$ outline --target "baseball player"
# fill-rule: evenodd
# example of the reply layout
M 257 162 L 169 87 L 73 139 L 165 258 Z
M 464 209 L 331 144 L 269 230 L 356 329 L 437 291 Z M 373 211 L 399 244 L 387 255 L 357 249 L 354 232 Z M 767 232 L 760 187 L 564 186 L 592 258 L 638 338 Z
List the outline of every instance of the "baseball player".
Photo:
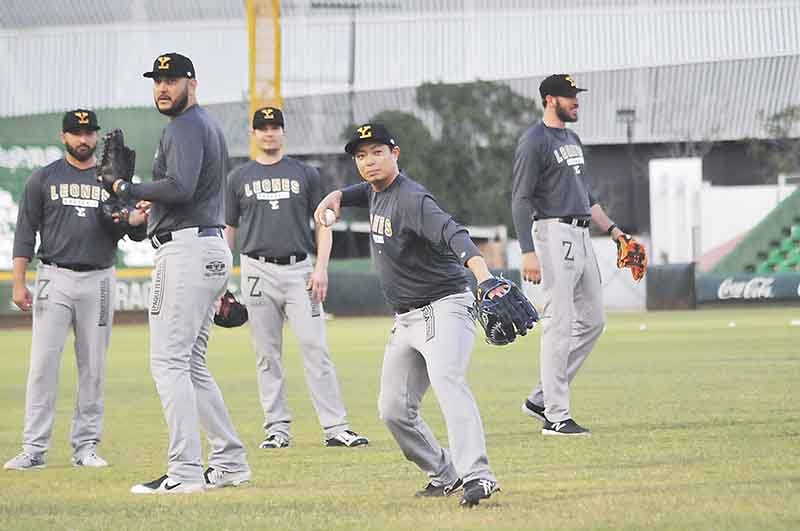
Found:
M 541 379 L 522 405 L 523 412 L 543 422 L 542 433 L 546 435 L 587 436 L 591 433 L 573 420 L 570 405 L 570 383 L 594 346 L 604 326 L 601 279 L 588 228 L 592 220 L 616 240 L 622 233 L 606 214 L 585 179 L 586 169 L 581 142 L 577 134 L 565 127 L 566 123 L 576 122 L 578 117 L 578 93 L 586 90 L 577 87 L 572 77 L 563 73 L 546 77 L 539 88 L 544 110 L 543 120 L 526 130 L 518 141 L 513 164 L 512 214 L 522 253 L 522 279 L 541 284 L 544 296 L 540 358 Z
M 286 387 L 282 361 L 282 337 L 284 321 L 286 317 L 300 343 L 310 395 L 325 436 L 325 446 L 359 447 L 368 444 L 368 439 L 352 431 L 349 426 L 335 371 L 327 346 L 322 306 L 327 290 L 327 267 L 332 244 L 331 229 L 319 224 L 315 227 L 317 255 L 316 264 L 312 265 L 310 255 L 314 253 L 315 245 L 309 225 L 314 209 L 323 196 L 319 173 L 312 167 L 284 154 L 284 116 L 279 108 L 265 107 L 254 112 L 252 120 L 252 134 L 260 151 L 257 158 L 237 168 L 228 176 L 225 199 L 226 237 L 232 250 L 238 232 L 241 243 L 241 282 L 243 298 L 248 308 L 252 338 L 257 355 L 257 378 L 264 415 L 266 436 L 259 448 L 283 448 L 289 446 L 291 417 L 286 398 Z
M 22 453 L 5 463 L 5 469 L 20 470 L 43 468 L 50 444 L 55 414 L 60 358 L 70 327 L 74 330 L 78 380 L 78 388 L 71 432 L 74 466 L 99 468 L 109 464 L 95 452 L 102 438 L 104 403 L 105 366 L 114 312 L 116 243 L 125 234 L 111 228 L 101 219 L 100 209 L 109 196 L 95 180 L 97 133 L 99 129 L 95 113 L 85 109 L 76 109 L 63 115 L 61 139 L 66 149 L 64 157 L 34 172 L 27 181 L 19 209 L 13 249 L 13 301 L 23 311 L 33 311 L 32 343 L 27 388 Z M 25 284 L 25 271 L 34 254 L 37 232 L 41 239 L 35 293 L 31 294 Z M 134 240 L 144 240 L 144 231 L 131 231 Z
M 223 185 L 228 165 L 228 150 L 220 127 L 197 103 L 195 92 L 197 84 L 194 67 L 190 59 L 178 53 L 168 53 L 155 58 L 152 71 L 144 73 L 144 77 L 153 79 L 154 102 L 158 111 L 170 118 L 158 145 L 153 167 L 153 182 L 134 184 L 104 175 L 104 183 L 124 200 L 131 198 L 151 202 L 147 232 L 156 251 L 149 312 L 151 372 L 160 396 L 169 433 L 168 473 L 150 482 L 132 486 L 133 494 L 198 492 L 204 489 L 237 485 L 251 478 L 244 448 L 233 426 L 220 390 L 208 369 L 205 356 L 215 302 L 226 286 L 232 261 L 231 253 L 222 236 Z M 209 467 L 203 472 L 198 422 L 206 430 L 210 446 Z
M 381 124 L 371 123 L 358 127 L 344 149 L 353 156 L 363 182 L 328 194 L 315 211 L 315 221 L 324 223 L 326 209 L 332 209 L 338 217 L 341 206 L 369 207 L 373 253 L 385 296 L 395 311 L 395 322 L 384 355 L 380 388 L 379 413 L 406 457 L 429 475 L 431 481 L 416 496 L 448 496 L 463 486 L 462 505 L 474 506 L 498 490 L 497 480 L 489 467 L 481 416 L 465 377 L 474 343 L 475 327 L 473 312 L 474 296 L 470 290 L 465 264 L 480 282 L 492 277 L 485 262 L 466 231 L 441 209 L 429 191 L 399 171 L 398 163 L 400 149 L 388 129 Z M 420 403 L 429 386 L 433 388 L 445 419 L 451 451 L 443 448 L 419 413 Z

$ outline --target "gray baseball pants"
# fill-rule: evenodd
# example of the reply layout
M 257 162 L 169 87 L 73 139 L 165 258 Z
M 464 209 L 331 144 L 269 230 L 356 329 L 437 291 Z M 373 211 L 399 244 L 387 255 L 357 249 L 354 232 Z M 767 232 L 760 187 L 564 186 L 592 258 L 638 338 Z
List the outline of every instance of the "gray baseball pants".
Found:
M 244 447 L 235 430 L 219 389 L 207 366 L 206 353 L 210 327 L 212 323 L 215 303 L 227 284 L 232 258 L 229 248 L 221 237 L 198 237 L 196 227 L 172 232 L 173 240 L 159 247 L 155 254 L 155 266 L 152 276 L 151 305 L 149 314 L 150 334 L 150 360 L 151 372 L 159 394 L 169 432 L 168 474 L 174 482 L 203 482 L 203 470 L 199 424 L 206 432 L 210 447 L 208 465 L 220 470 L 235 473 L 249 470 Z
M 465 378 L 475 340 L 475 325 L 472 309 L 474 297 L 470 292 L 444 297 L 423 308 L 396 316 L 394 326 L 384 354 L 379 401 L 379 413 L 406 457 L 429 475 L 434 484 L 450 484 L 460 477 L 465 481 L 479 478 L 496 480 L 489 467 L 483 427 L 478 407 Z M 419 413 L 420 402 L 429 387 L 432 387 L 440 406 L 447 428 L 450 450 L 443 448 Z
M 571 418 L 569 385 L 588 356 L 602 331 L 605 319 L 602 301 L 602 289 L 600 273 L 588 229 L 571 225 L 555 220 L 539 220 L 534 223 L 533 237 L 542 272 L 541 286 L 544 297 L 541 323 L 542 329 L 540 356 L 540 381 L 527 398 L 536 405 L 545 405 L 545 415 L 550 422 L 560 422 Z
M 74 329 L 74 345 L 77 363 L 78 385 L 71 430 L 71 441 L 74 457 L 78 460 L 100 443 L 103 429 L 104 395 L 106 357 L 110 339 L 114 309 L 113 297 L 116 289 L 115 271 L 113 267 L 95 271 L 79 272 L 40 263 L 37 272 L 33 317 L 32 345 L 26 395 L 26 407 L 22 450 L 31 454 L 41 454 L 49 449 L 55 417 L 61 355 L 70 328 Z
M 290 437 L 291 414 L 286 395 L 286 377 L 282 361 L 283 324 L 287 320 L 300 345 L 306 381 L 315 410 L 326 437 L 331 437 L 350 428 L 348 423 L 335 369 L 328 349 L 322 304 L 312 301 L 306 286 L 312 271 L 312 264 L 309 258 L 295 264 L 281 265 L 256 260 L 241 254 L 241 280 L 243 299 L 248 308 L 252 341 L 256 352 L 258 385 L 265 421 L 264 427 L 268 435 L 279 434 Z

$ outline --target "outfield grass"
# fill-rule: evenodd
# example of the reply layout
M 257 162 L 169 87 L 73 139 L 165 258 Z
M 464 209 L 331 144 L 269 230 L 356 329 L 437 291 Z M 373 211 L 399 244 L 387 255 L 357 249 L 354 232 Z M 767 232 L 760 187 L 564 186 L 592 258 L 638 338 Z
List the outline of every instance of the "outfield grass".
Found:
M 577 420 L 593 429 L 593 437 L 581 441 L 541 437 L 538 425 L 518 410 L 538 373 L 538 333 L 503 349 L 478 343 L 469 378 L 480 405 L 487 434 L 490 460 L 504 490 L 477 509 L 461 510 L 457 498 L 420 500 L 411 496 L 427 479 L 404 459 L 375 413 L 382 348 L 392 321 L 388 318 L 336 319 L 329 323 L 329 337 L 353 428 L 371 437 L 371 447 L 360 449 L 324 449 L 322 435 L 307 395 L 295 340 L 287 333 L 286 355 L 291 406 L 295 415 L 293 447 L 285 450 L 258 450 L 262 421 L 256 388 L 253 357 L 247 329 L 213 331 L 209 360 L 241 436 L 246 442 L 255 478 L 249 486 L 189 496 L 136 497 L 127 493 L 133 483 L 153 479 L 164 472 L 167 438 L 161 410 L 148 369 L 146 326 L 118 326 L 114 331 L 108 366 L 105 440 L 99 452 L 113 464 L 108 470 L 72 469 L 68 436 L 75 384 L 74 355 L 70 346 L 64 352 L 56 429 L 47 469 L 23 473 L 0 470 L 0 529 L 277 529 L 281 530 L 448 529 L 703 529 L 800 529 L 800 327 L 788 325 L 791 319 L 800 319 L 800 309 L 751 309 L 611 315 L 607 329 L 573 386 L 573 411 Z M 0 360 L 4 371 L 0 394 L 0 460 L 18 453 L 30 339 L 28 330 L 2 331 Z M 431 394 L 422 409 L 438 435 L 446 433 Z

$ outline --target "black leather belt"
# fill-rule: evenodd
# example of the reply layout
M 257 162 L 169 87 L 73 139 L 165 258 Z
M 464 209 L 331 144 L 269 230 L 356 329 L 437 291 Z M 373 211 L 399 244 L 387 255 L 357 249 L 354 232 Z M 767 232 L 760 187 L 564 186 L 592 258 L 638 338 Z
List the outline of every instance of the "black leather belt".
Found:
M 101 266 L 85 264 L 61 264 L 53 262 L 49 260 L 44 259 L 40 259 L 41 262 L 46 265 L 57 266 L 55 267 L 71 270 L 75 272 L 85 272 L 106 269 L 112 266 Z
M 154 235 L 150 240 L 154 249 L 157 249 L 161 246 L 173 240 L 173 232 L 164 232 Z M 198 237 L 222 237 L 222 229 L 218 227 L 197 227 L 197 233 Z
M 563 223 L 568 224 L 575 226 L 584 228 L 589 227 L 592 218 L 583 217 L 579 217 L 567 216 L 565 217 L 551 217 L 535 218 L 535 220 L 544 220 L 551 219 L 556 220 Z
M 255 254 L 245 253 L 245 255 L 255 260 L 280 265 L 292 265 L 301 262 L 307 258 L 307 254 L 302 253 L 279 257 L 274 257 L 260 256 Z
M 397 315 L 408 313 L 408 312 L 423 308 L 430 305 L 432 303 L 422 303 L 418 305 L 406 306 L 407 307 L 400 306 L 394 307 L 394 310 Z

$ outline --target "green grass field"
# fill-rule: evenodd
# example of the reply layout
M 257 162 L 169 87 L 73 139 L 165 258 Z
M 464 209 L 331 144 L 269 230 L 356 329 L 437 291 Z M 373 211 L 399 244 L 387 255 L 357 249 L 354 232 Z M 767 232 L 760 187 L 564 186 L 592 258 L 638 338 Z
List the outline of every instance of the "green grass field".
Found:
M 291 404 L 295 416 L 293 446 L 285 450 L 259 450 L 262 416 L 257 398 L 254 357 L 247 329 L 213 331 L 209 360 L 237 427 L 247 445 L 255 479 L 247 486 L 188 496 L 134 496 L 127 493 L 132 484 L 157 477 L 165 471 L 167 437 L 160 406 L 148 369 L 146 326 L 118 326 L 114 331 L 108 366 L 105 436 L 100 452 L 113 466 L 102 471 L 71 468 L 68 436 L 75 385 L 74 354 L 69 345 L 63 357 L 56 429 L 47 469 L 22 473 L 0 470 L 0 529 L 277 529 L 281 530 L 448 529 L 703 529 L 800 529 L 800 328 L 789 323 L 800 316 L 796 309 L 746 309 L 644 314 L 611 314 L 606 332 L 572 387 L 575 419 L 594 430 L 590 439 L 543 438 L 538 425 L 518 410 L 538 374 L 538 332 L 502 349 L 477 343 L 469 378 L 483 415 L 491 462 L 504 490 L 474 510 L 461 510 L 457 498 L 420 500 L 412 495 L 427 479 L 403 457 L 376 415 L 376 398 L 382 350 L 392 321 L 387 318 L 330 320 L 329 338 L 353 428 L 371 437 L 371 446 L 361 449 L 330 449 L 322 447 L 322 435 L 307 394 L 296 344 L 287 332 L 286 354 Z M 19 452 L 30 335 L 27 329 L 2 332 L 0 402 L 0 458 L 4 461 Z M 446 433 L 432 393 L 422 407 L 426 417 L 443 440 Z

